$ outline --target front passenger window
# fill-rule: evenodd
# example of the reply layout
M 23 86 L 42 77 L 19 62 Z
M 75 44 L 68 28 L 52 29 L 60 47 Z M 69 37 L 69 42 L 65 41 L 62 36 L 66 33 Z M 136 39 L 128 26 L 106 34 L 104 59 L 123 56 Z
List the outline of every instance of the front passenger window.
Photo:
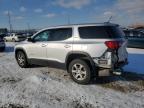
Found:
M 49 33 L 49 31 L 44 31 L 42 32 L 41 32 L 34 37 L 34 40 L 35 42 L 40 41 L 48 41 Z

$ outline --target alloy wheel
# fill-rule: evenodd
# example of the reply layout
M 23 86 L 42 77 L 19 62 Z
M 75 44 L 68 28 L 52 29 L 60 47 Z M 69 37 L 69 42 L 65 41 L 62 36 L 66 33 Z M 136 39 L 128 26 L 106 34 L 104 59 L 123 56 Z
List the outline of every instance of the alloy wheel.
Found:
M 72 74 L 74 78 L 80 81 L 85 79 L 86 77 L 86 71 L 85 67 L 81 64 L 74 64 L 72 67 Z

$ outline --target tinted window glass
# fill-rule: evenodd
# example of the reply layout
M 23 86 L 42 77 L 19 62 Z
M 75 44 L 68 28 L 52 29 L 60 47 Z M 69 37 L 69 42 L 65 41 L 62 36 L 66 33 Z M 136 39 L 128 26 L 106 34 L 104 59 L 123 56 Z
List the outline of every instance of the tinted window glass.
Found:
M 21 33 L 16 33 L 16 35 L 24 35 Z
M 2 38 L 6 36 L 5 34 L 0 34 L 0 38 Z
M 80 27 L 79 30 L 80 37 L 86 39 L 93 39 L 100 38 L 104 39 L 111 38 L 122 38 L 124 35 L 123 31 L 117 26 L 89 26 L 87 27 Z
M 44 31 L 39 33 L 34 37 L 34 41 L 48 41 L 49 35 L 49 31 Z
M 59 29 L 51 29 L 50 32 L 50 36 L 49 41 L 58 41 L 67 39 L 71 37 L 72 35 L 72 28 L 63 28 Z

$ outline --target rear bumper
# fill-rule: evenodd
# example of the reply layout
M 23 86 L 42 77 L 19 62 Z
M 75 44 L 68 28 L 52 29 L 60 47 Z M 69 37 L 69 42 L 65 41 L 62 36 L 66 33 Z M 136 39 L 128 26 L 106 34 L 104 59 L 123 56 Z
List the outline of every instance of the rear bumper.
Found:
M 122 67 L 128 64 L 127 59 L 126 61 L 120 62 L 114 65 L 117 65 L 114 67 L 103 68 L 99 68 L 98 72 L 98 76 L 108 76 L 117 75 L 121 75 L 123 71 Z
M 124 66 L 128 64 L 128 62 L 127 57 L 125 60 L 121 61 L 118 62 L 118 58 L 115 54 L 114 56 L 111 52 L 108 52 L 106 56 L 104 57 L 95 58 L 93 59 L 95 63 L 95 65 L 98 69 L 98 76 L 110 76 L 115 74 L 119 75 L 117 74 L 120 74 L 121 71 Z
M 99 67 L 98 76 L 108 76 L 117 75 L 121 75 L 123 71 L 122 67 L 128 64 L 127 58 L 125 61 L 120 62 L 114 65 L 116 66 L 112 67 L 104 68 L 100 68 Z
M 128 60 L 126 58 L 125 61 L 121 61 L 117 63 L 116 63 L 114 67 L 117 68 L 121 68 L 125 66 L 126 65 L 128 65 Z
M 127 58 L 125 61 L 117 62 L 118 63 L 113 63 L 109 65 L 105 64 L 96 64 L 95 63 L 96 67 L 107 69 L 116 69 L 124 67 L 125 65 L 129 65 L 128 64 Z
M 123 73 L 123 69 L 121 68 L 114 70 L 109 69 L 105 69 L 99 70 L 98 75 L 99 76 L 108 76 L 121 75 Z

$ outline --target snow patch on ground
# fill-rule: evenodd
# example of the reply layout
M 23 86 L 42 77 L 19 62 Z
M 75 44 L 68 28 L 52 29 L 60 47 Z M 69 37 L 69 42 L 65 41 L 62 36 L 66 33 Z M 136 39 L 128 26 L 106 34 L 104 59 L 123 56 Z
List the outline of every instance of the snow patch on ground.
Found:
M 15 46 L 11 43 L 8 44 L 8 49 L 7 48 L 5 53 L 0 53 L 0 108 L 11 108 L 11 106 L 15 106 L 12 108 L 68 108 L 106 108 L 143 108 L 144 106 L 144 94 L 143 90 L 141 91 L 131 92 L 125 93 L 108 88 L 103 87 L 95 83 L 94 84 L 86 85 L 80 85 L 73 82 L 69 77 L 68 73 L 62 70 L 49 68 L 47 67 L 35 67 L 24 69 L 20 68 L 17 64 L 14 57 L 13 48 L 9 46 Z M 126 81 L 120 80 L 114 82 L 116 86 L 118 84 L 117 83 L 121 85 L 127 86 L 130 84 L 134 84 L 130 81 Z M 131 71 L 134 69 L 130 66 L 131 67 L 128 66 L 133 64 L 129 64 L 125 69 Z M 140 67 L 140 70 L 142 70 L 142 67 Z M 138 62 L 143 63 L 143 62 L 138 61 Z

